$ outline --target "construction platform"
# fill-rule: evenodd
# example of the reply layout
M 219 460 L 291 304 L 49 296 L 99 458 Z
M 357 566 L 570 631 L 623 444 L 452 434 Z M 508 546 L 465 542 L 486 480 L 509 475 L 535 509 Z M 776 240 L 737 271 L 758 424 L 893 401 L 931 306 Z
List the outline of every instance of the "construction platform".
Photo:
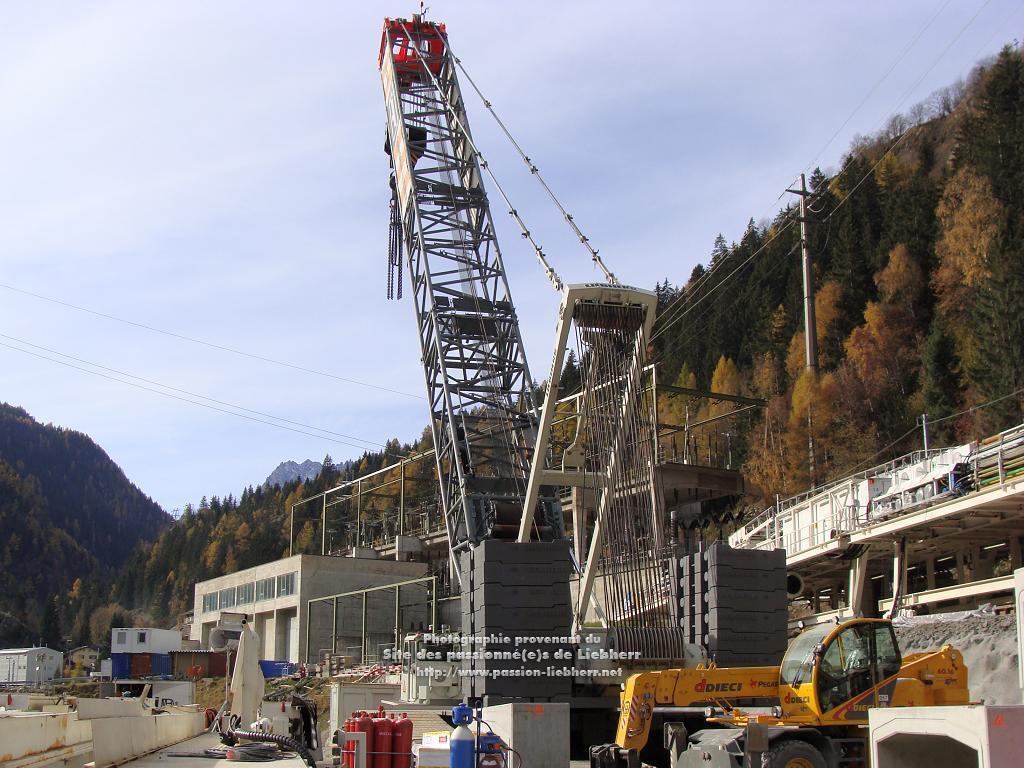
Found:
M 805 622 L 849 617 L 860 612 L 870 616 L 890 610 L 897 595 L 901 606 L 947 611 L 985 602 L 1012 603 L 1013 573 L 1024 561 L 1024 429 L 1022 425 L 980 443 L 914 453 L 808 493 L 779 502 L 730 536 L 733 547 L 760 549 L 786 548 L 792 599 L 806 604 Z

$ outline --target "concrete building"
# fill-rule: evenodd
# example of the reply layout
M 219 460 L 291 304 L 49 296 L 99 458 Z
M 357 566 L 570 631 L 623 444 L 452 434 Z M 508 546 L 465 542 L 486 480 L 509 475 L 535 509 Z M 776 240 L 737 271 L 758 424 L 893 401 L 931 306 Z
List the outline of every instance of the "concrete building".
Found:
M 43 647 L 0 650 L 0 685 L 38 685 L 61 675 L 63 664 L 63 653 Z
M 337 647 L 336 633 L 340 630 L 336 624 L 334 633 L 321 620 L 311 632 L 309 622 L 309 601 L 363 589 L 381 586 L 426 576 L 427 564 L 389 560 L 330 556 L 296 555 L 196 584 L 191 639 L 199 641 L 203 648 L 209 648 L 210 631 L 217 625 L 221 612 L 245 613 L 261 640 L 260 658 L 293 662 L 310 661 L 316 658 L 318 649 Z
M 99 650 L 90 646 L 81 646 L 70 651 L 69 656 L 69 663 L 72 668 L 80 666 L 87 671 L 96 671 L 99 660 Z

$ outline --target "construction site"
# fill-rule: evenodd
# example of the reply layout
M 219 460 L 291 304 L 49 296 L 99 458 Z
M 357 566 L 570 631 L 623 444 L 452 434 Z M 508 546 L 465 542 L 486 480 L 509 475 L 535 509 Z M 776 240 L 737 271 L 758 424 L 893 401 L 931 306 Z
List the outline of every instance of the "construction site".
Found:
M 413 304 L 434 447 L 295 502 L 289 510 L 292 556 L 197 583 L 189 634 L 195 648 L 235 657 L 233 679 L 220 711 L 196 713 L 185 705 L 150 711 L 136 701 L 44 702 L 36 713 L 0 714 L 0 768 L 122 764 L 198 764 L 217 741 L 292 751 L 294 765 L 399 768 L 722 767 L 803 768 L 1019 765 L 1024 751 L 1024 680 L 1020 668 L 1024 598 L 1024 424 L 969 444 L 924 448 L 756 510 L 741 507 L 751 488 L 732 456 L 732 423 L 766 405 L 762 399 L 661 383 L 650 355 L 656 293 L 628 285 L 628 270 L 613 272 L 486 99 L 451 48 L 445 24 L 418 16 L 385 19 L 378 60 L 387 130 L 384 143 L 392 198 L 388 261 L 390 297 Z M 474 141 L 469 118 L 490 113 L 603 280 L 575 283 L 556 271 Z M 529 366 L 492 217 L 510 215 L 558 298 L 550 358 Z M 253 657 L 291 664 L 298 678 L 322 678 L 331 686 L 329 714 L 303 700 L 300 682 L 273 695 L 244 678 Z M 179 718 L 130 751 L 98 746 L 143 719 Z M 319 554 L 297 551 L 295 533 L 308 520 L 316 524 Z M 579 363 L 579 387 L 562 392 L 560 375 L 570 357 Z M 37 753 L 23 723 L 48 717 L 31 738 L 49 740 Z M 690 420 L 701 404 L 714 404 L 714 416 Z M 250 746 L 250 757 L 208 754 L 223 759 L 268 759 Z M 666 423 L 667 412 L 684 413 L 683 423 Z

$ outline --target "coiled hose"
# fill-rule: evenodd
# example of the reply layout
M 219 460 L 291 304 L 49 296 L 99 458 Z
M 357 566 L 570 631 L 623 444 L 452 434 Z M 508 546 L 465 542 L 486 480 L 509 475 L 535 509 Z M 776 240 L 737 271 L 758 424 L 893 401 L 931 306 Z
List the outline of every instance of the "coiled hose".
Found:
M 222 736 L 222 741 L 232 747 L 240 739 L 245 739 L 256 741 L 270 742 L 298 754 L 310 768 L 316 768 L 316 763 L 313 757 L 306 747 L 297 741 L 287 736 L 259 731 L 235 729 L 228 732 Z

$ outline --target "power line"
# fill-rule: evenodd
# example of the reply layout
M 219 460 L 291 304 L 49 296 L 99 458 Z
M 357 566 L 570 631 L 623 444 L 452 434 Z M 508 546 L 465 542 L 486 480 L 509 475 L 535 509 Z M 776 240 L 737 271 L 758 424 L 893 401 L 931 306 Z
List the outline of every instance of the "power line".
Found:
M 1024 386 L 1012 392 L 958 412 L 940 418 L 927 420 L 929 425 L 943 422 L 976 411 L 981 410 L 1002 401 L 1024 393 Z M 907 431 L 875 453 L 851 468 L 842 471 L 838 476 L 845 476 L 853 473 L 896 445 L 918 430 L 918 426 L 916 425 Z
M 984 9 L 990 4 L 992 0 L 986 0 L 974 14 L 960 29 L 954 37 L 940 53 L 928 68 L 904 94 L 893 110 L 893 114 L 897 113 L 900 108 L 913 91 L 917 88 L 945 56 L 952 47 L 973 23 Z M 877 169 L 880 165 L 912 131 L 913 127 L 905 130 L 879 158 L 857 183 L 850 190 L 834 209 L 828 215 L 825 220 L 830 220 L 853 195 L 856 191 Z
M 723 259 L 720 263 L 700 277 L 691 290 L 683 293 L 663 311 L 658 320 L 660 327 L 652 336 L 652 340 L 677 323 L 692 307 L 681 310 L 687 299 L 699 290 L 723 264 L 727 259 Z M 881 79 L 877 82 L 821 150 L 817 154 L 808 166 L 812 165 L 878 87 L 888 76 L 949 3 L 948 0 L 919 32 Z M 985 0 L 971 18 L 966 22 L 933 62 L 901 98 L 892 112 L 898 111 L 902 104 L 931 72 L 992 0 Z M 877 168 L 881 163 L 906 137 L 910 133 L 909 129 L 901 134 L 872 167 L 828 215 L 824 221 L 830 221 L 832 217 Z M 732 272 L 715 286 L 712 291 L 737 273 L 738 269 Z M 793 223 L 791 219 L 788 224 L 777 232 L 776 237 Z M 785 194 L 783 189 L 775 203 Z M 751 258 L 759 253 L 760 249 Z
M 42 359 L 95 376 L 187 403 L 241 418 L 254 422 L 344 445 L 364 451 L 368 450 L 366 445 L 360 445 L 346 440 L 315 433 L 298 427 L 288 426 L 284 423 L 278 423 L 242 413 L 238 410 L 248 410 L 228 403 L 230 408 L 238 408 L 233 410 L 209 403 L 191 399 L 162 389 L 158 389 L 94 370 L 11 344 L 0 342 L 0 346 Z M 67 357 L 104 370 L 114 370 L 77 358 Z M 131 375 L 115 371 L 118 375 L 148 381 Z M 168 390 L 176 389 L 156 382 L 156 386 L 163 387 Z M 338 434 L 315 427 L 310 427 L 329 434 Z M 214 403 L 223 402 L 205 398 Z M 384 451 L 385 455 L 393 456 L 394 454 Z M 278 417 L 269 416 L 269 418 L 278 419 Z M 63 357 L 62 353 L 54 353 Z M 203 398 L 199 394 L 193 396 Z M 380 443 L 370 443 L 375 446 Z M 175 390 L 181 392 L 185 390 Z M 298 422 L 289 422 L 295 424 Z
M 240 356 L 339 381 L 421 400 L 422 396 L 376 384 L 338 375 L 292 363 L 189 336 L 82 306 L 66 301 L 30 291 L 8 284 L 0 283 L 0 288 L 92 315 L 184 341 Z
M 668 324 L 664 325 L 651 335 L 651 341 L 653 341 L 681 320 L 697 306 L 739 272 L 745 266 L 761 253 L 777 238 L 794 224 L 795 220 L 791 218 L 784 226 L 780 228 L 757 249 L 724 278 L 713 286 L 686 309 L 679 312 Z
M 711 310 L 709 309 L 693 318 L 688 328 L 689 332 L 685 335 L 677 337 L 672 341 L 673 347 L 677 349 L 687 344 L 707 329 L 707 322 L 700 326 L 701 320 L 710 320 Z M 797 250 L 799 243 L 797 243 L 781 258 L 776 261 L 762 277 L 766 278 L 777 272 L 779 268 L 785 264 L 785 260 Z M 720 310 L 723 314 L 727 314 L 735 307 L 745 300 L 745 296 L 739 294 L 733 302 Z
M 381 443 L 299 422 L 210 397 L 159 382 L 96 363 L 18 338 L 0 332 L 0 337 L 27 346 L 122 376 L 207 401 L 296 426 L 315 430 L 347 439 L 365 443 L 375 448 L 384 447 Z
M 723 257 L 717 264 L 713 264 L 710 269 L 705 271 L 688 290 L 681 289 L 678 297 L 671 302 L 659 315 L 656 320 L 656 324 L 660 325 L 664 323 L 675 323 L 673 315 L 682 309 L 687 299 L 699 291 L 724 265 L 728 261 L 728 257 Z M 775 205 L 785 192 L 784 189 L 771 205 Z M 785 215 L 790 216 L 789 211 Z
M 1024 393 L 1024 388 L 1020 388 L 1015 391 L 976 406 L 972 406 L 959 412 L 943 417 L 936 419 L 929 419 L 928 424 L 931 425 L 945 421 L 986 408 L 994 404 L 1018 395 Z
M 892 73 L 918 41 L 949 5 L 952 0 L 947 0 L 931 17 L 908 44 L 904 47 L 897 57 L 883 74 L 872 86 L 861 100 L 826 142 L 804 169 L 805 174 L 812 168 L 821 156 L 880 86 Z

